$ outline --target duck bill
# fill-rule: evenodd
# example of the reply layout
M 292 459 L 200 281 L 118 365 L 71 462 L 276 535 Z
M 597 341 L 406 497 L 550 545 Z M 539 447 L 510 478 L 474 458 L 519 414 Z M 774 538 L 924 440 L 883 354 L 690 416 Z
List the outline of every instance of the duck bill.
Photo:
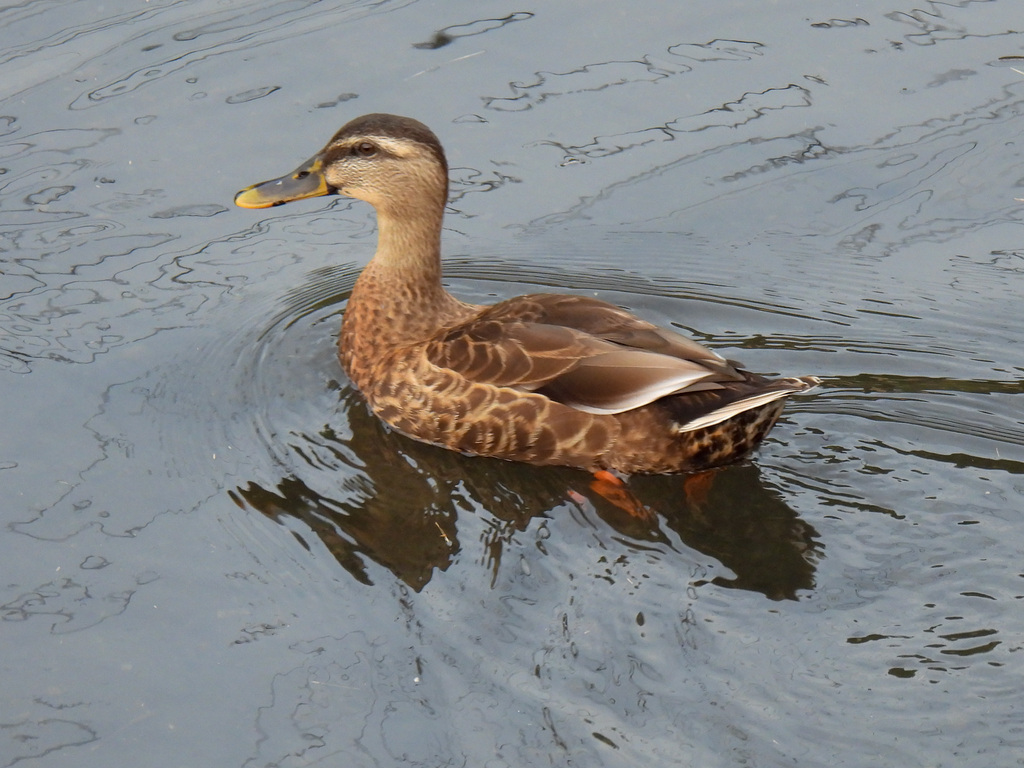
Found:
M 246 188 L 237 193 L 234 199 L 235 204 L 244 208 L 260 209 L 280 205 L 291 201 L 338 193 L 327 182 L 323 172 L 323 160 L 318 154 L 300 166 L 291 173 L 275 179 L 261 182 Z

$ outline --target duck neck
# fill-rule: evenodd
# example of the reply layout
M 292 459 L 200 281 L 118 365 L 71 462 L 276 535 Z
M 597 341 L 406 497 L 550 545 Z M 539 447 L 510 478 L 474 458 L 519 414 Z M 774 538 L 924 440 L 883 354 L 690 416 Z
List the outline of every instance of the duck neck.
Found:
M 443 207 L 435 209 L 406 210 L 399 216 L 378 208 L 378 247 L 375 255 L 357 280 L 346 309 L 340 342 L 342 362 L 349 371 L 367 364 L 397 347 L 427 339 L 439 328 L 456 319 L 465 306 L 444 289 L 441 282 L 440 242 Z
M 397 216 L 382 211 L 378 215 L 378 244 L 376 254 L 363 273 L 363 277 L 373 276 L 376 280 L 385 281 L 394 290 L 408 295 L 402 298 L 417 304 L 421 301 L 433 301 L 438 293 L 445 293 L 441 285 L 441 213 L 430 211 L 418 211 L 414 214 L 407 213 Z

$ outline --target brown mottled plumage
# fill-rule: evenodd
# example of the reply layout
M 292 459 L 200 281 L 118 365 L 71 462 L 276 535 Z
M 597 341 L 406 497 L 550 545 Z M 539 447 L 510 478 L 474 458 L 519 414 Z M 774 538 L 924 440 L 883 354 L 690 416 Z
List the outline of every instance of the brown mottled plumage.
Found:
M 370 202 L 378 212 L 379 248 L 356 283 L 346 311 L 339 342 L 341 363 L 377 415 L 397 430 L 414 438 L 464 452 L 533 463 L 652 473 L 700 470 L 728 463 L 750 453 L 774 424 L 788 395 L 809 389 L 818 382 L 812 377 L 770 380 L 735 368 L 719 355 L 672 331 L 652 325 L 611 304 L 581 296 L 534 293 L 487 307 L 462 303 L 441 285 L 440 236 L 448 186 L 447 165 L 440 142 L 426 126 L 409 118 L 374 113 L 351 121 L 314 157 L 290 175 L 249 187 L 235 197 L 241 207 L 260 208 L 318 195 L 341 194 Z

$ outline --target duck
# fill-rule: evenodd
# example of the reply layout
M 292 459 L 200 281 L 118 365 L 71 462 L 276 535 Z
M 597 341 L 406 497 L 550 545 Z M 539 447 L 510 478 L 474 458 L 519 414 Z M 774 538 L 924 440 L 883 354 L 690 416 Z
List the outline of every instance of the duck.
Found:
M 368 202 L 376 210 L 378 238 L 376 251 L 356 281 L 346 306 L 338 341 L 340 364 L 373 413 L 394 430 L 411 438 L 467 454 L 544 465 L 561 465 L 609 475 L 693 473 L 714 469 L 747 458 L 776 423 L 789 396 L 805 392 L 821 382 L 815 376 L 768 378 L 748 371 L 680 333 L 649 322 L 612 303 L 584 295 L 535 292 L 484 306 L 458 300 L 442 284 L 441 235 L 450 182 L 443 144 L 425 124 L 408 117 L 377 113 L 357 117 L 340 128 L 321 150 L 289 174 L 244 188 L 233 199 L 241 208 L 260 209 L 318 196 L 340 195 Z

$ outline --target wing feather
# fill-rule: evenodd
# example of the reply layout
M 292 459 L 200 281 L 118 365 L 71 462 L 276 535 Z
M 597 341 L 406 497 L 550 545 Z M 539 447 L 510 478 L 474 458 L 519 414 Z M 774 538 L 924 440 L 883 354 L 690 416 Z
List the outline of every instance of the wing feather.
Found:
M 714 375 L 712 371 L 695 363 L 645 351 L 621 349 L 603 353 L 580 361 L 578 365 L 546 384 L 540 391 L 553 399 L 587 412 L 612 414 L 634 409 L 671 394 L 680 393 L 701 382 L 705 383 L 704 389 L 714 382 L 705 382 Z
M 448 329 L 443 337 L 427 345 L 427 357 L 433 364 L 453 370 L 471 381 L 538 392 L 581 411 L 603 414 L 619 413 L 649 404 L 668 395 L 689 391 L 709 391 L 723 387 L 718 382 L 743 381 L 745 377 L 717 354 L 675 332 L 658 328 L 611 304 L 587 297 L 546 294 L 534 294 L 499 303 Z

